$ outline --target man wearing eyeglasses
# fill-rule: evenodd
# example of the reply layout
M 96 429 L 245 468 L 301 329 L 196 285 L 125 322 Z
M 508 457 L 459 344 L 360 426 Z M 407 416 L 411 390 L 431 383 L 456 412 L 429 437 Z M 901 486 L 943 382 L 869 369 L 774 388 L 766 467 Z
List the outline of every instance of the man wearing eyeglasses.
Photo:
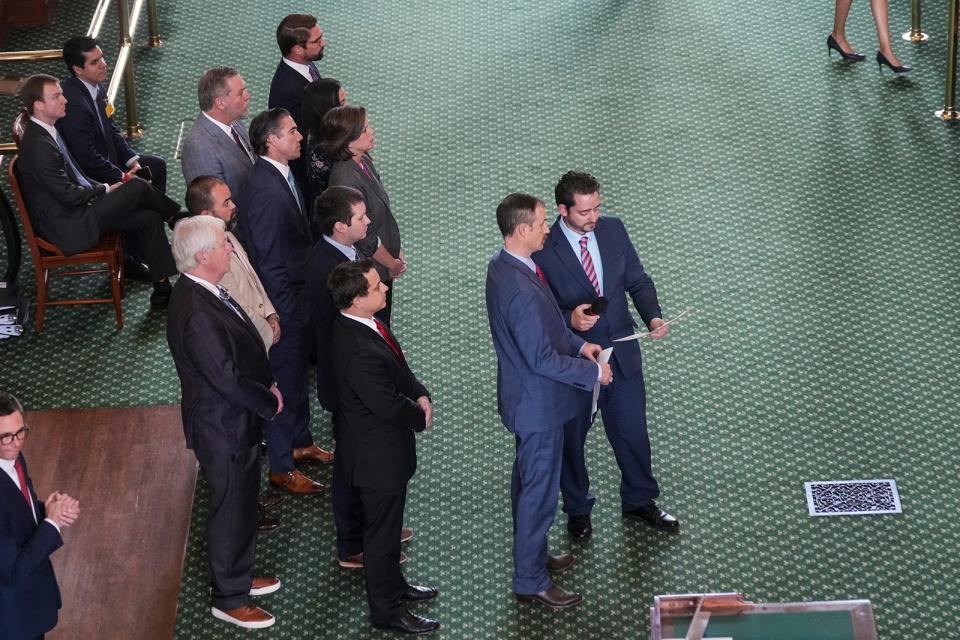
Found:
M 15 397 L 0 390 L 0 470 L 0 552 L 0 618 L 5 640 L 22 640 L 40 638 L 56 626 L 61 598 L 49 556 L 63 544 L 60 530 L 74 523 L 79 514 L 79 501 L 55 490 L 44 503 L 39 501 L 29 478 L 21 450 L 29 430 L 25 423 L 23 407 Z

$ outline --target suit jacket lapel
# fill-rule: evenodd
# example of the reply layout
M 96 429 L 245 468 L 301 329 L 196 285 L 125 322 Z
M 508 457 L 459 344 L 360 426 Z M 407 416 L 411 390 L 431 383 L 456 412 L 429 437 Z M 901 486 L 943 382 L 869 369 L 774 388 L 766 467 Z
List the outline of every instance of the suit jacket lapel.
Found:
M 263 340 L 256 328 L 245 312 L 241 309 L 242 315 L 231 310 L 226 304 L 200 284 L 190 280 L 190 284 L 197 288 L 197 295 L 209 305 L 220 310 L 220 312 L 230 319 L 229 321 L 244 327 L 252 337 L 256 337 L 256 342 L 262 346 Z
M 559 226 L 563 222 L 558 218 L 554 224 L 549 235 L 550 249 L 555 252 L 559 260 L 570 273 L 574 281 L 580 285 L 591 298 L 596 297 L 596 293 L 586 274 L 582 265 L 566 238 L 563 231 Z
M 0 472 L 3 477 L 0 481 L 0 490 L 7 495 L 6 500 L 11 503 L 19 504 L 18 508 L 22 516 L 36 524 L 31 506 L 26 503 L 21 492 L 12 479 L 5 472 Z M 28 483 L 28 491 L 31 497 L 31 501 L 35 499 L 33 492 L 29 490 L 29 481 Z M 21 464 L 25 464 L 22 458 L 22 454 L 17 454 L 21 460 Z
M 517 269 L 537 287 L 544 293 L 558 313 L 563 316 L 555 297 L 547 284 L 544 284 L 536 274 L 530 270 L 528 266 L 507 253 L 506 250 L 502 250 L 500 257 L 510 268 Z
M 372 161 L 368 161 L 368 157 L 364 156 L 362 160 L 371 174 L 372 178 L 368 178 L 360 167 L 354 162 L 354 170 L 360 173 L 363 179 L 367 181 L 371 185 L 375 194 L 389 209 L 390 205 L 389 198 L 375 169 L 372 165 Z

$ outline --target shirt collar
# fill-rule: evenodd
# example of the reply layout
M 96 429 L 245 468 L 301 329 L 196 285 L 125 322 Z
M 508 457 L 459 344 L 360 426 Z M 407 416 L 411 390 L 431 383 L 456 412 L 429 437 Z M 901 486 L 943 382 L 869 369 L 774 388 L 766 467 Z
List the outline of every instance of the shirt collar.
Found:
M 567 239 L 572 245 L 576 245 L 579 249 L 580 238 L 586 236 L 590 241 L 591 244 L 596 242 L 594 230 L 586 233 L 586 234 L 580 234 L 572 229 L 567 225 L 565 220 L 561 216 L 560 223 L 560 228 Z
M 221 122 L 215 119 L 209 115 L 205 112 L 202 112 L 205 117 L 213 123 L 219 128 L 232 138 L 232 127 Z
M 92 99 L 95 104 L 96 102 L 99 89 L 99 85 L 90 83 L 83 79 L 78 77 L 78 78 L 86 88 Z
M 55 127 L 44 122 L 40 120 L 33 116 L 29 119 L 41 127 L 46 131 L 53 137 L 55 141 L 60 140 Z
M 357 257 L 357 252 L 355 247 L 340 243 L 329 236 L 323 234 L 323 239 L 333 246 L 346 256 L 351 261 L 355 261 Z
M 309 81 L 312 81 L 308 65 L 303 64 L 292 61 L 284 56 L 283 62 L 299 73 L 303 76 Z
M 266 156 L 258 156 L 262 159 L 273 165 L 279 172 L 283 175 L 284 179 L 288 179 L 290 169 L 288 164 L 283 164 L 272 159 Z
M 12 475 L 14 471 L 17 458 L 12 459 L 14 460 L 8 460 L 0 457 L 0 469 L 4 470 L 8 475 Z
M 202 286 L 213 294 L 219 298 L 220 296 L 220 290 L 219 286 L 192 274 L 184 272 L 185 273 L 181 274 L 187 277 Z
M 536 273 L 537 267 L 536 263 L 529 257 L 523 257 L 513 253 L 508 250 L 504 247 L 503 251 L 524 264 L 533 272 Z
M 379 335 L 379 331 L 376 324 L 373 319 L 360 317 L 348 314 L 342 311 L 341 310 L 341 315 L 351 320 L 358 322 L 367 326 L 374 331 Z

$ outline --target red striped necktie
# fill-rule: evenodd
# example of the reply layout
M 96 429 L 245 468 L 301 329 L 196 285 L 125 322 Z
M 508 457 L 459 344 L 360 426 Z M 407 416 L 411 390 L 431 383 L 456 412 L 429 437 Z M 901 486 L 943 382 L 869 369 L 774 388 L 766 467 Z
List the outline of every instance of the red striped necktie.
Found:
M 579 241 L 581 253 L 581 262 L 588 279 L 596 292 L 597 296 L 602 296 L 601 291 L 593 260 L 587 248 L 589 240 L 588 236 L 582 236 Z

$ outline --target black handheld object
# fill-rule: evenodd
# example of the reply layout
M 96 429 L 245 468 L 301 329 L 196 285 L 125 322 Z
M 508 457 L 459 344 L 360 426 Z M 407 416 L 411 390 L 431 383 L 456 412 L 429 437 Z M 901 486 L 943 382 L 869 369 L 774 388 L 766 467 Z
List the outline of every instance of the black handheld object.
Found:
M 605 312 L 608 306 L 608 301 L 606 297 L 600 296 L 593 301 L 589 309 L 585 310 L 585 315 L 596 316 L 600 315 Z

